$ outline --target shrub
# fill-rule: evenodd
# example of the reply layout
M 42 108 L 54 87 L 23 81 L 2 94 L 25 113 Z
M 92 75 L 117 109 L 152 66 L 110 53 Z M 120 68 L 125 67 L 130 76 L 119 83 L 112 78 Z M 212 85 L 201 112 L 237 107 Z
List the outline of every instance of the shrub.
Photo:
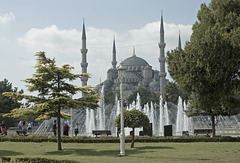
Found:
M 169 137 L 160 137 L 136 136 L 135 138 L 135 142 L 240 142 L 240 137 L 236 137 L 224 136 L 217 137 L 197 136 L 183 136 L 179 137 L 175 136 Z M 83 136 L 71 137 L 63 136 L 62 138 L 62 142 L 67 143 L 119 143 L 120 141 L 121 140 L 117 137 L 109 137 L 105 136 L 97 137 L 89 137 Z M 35 135 L 29 136 L 16 136 L 18 135 L 12 136 L 0 136 L 0 142 L 4 141 L 21 142 L 57 142 L 57 138 L 53 136 L 51 137 Z M 131 142 L 131 136 L 127 136 L 126 135 L 125 140 L 126 144 Z

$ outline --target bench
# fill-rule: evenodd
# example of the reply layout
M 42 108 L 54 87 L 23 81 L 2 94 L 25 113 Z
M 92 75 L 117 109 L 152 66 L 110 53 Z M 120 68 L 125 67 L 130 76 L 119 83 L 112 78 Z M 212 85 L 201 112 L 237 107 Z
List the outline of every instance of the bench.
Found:
M 9 127 L 8 130 L 18 130 L 20 128 L 16 127 Z
M 97 137 L 99 135 L 108 135 L 106 136 L 111 135 L 111 130 L 92 130 L 92 134 L 93 134 Z
M 182 136 L 189 136 L 189 131 L 182 131 Z
M 27 136 L 27 131 L 25 130 L 18 130 L 16 131 L 18 135 L 22 135 Z
M 197 134 L 204 135 L 208 135 L 212 134 L 212 129 L 194 129 L 194 134 L 199 135 Z

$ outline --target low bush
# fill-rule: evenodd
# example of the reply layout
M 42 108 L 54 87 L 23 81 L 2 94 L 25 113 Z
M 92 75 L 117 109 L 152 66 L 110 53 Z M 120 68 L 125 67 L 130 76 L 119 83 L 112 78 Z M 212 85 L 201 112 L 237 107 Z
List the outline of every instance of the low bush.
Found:
M 217 137 L 197 136 L 182 136 L 156 137 L 140 136 L 136 136 L 135 138 L 135 142 L 240 142 L 240 137 L 221 136 Z M 74 137 L 62 136 L 60 140 L 64 143 L 119 143 L 120 141 L 121 140 L 117 137 L 110 137 L 104 136 L 98 137 L 94 137 L 78 136 Z M 24 142 L 57 142 L 57 137 L 53 136 L 52 137 L 35 135 L 30 135 L 32 136 L 0 136 L 0 141 Z M 131 136 L 126 136 L 125 138 L 125 142 L 127 143 L 131 142 Z
M 26 157 L 22 158 L 17 158 L 14 160 L 9 157 L 1 157 L 2 162 L 22 162 L 37 163 L 78 163 L 77 161 L 69 160 L 57 160 L 53 159 L 41 158 L 30 158 Z
M 11 158 L 9 157 L 1 157 L 2 162 L 11 162 Z

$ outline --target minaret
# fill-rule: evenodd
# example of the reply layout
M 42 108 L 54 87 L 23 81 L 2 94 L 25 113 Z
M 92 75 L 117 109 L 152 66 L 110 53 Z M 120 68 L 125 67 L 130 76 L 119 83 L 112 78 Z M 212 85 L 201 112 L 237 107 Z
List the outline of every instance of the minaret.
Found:
M 180 30 L 179 33 L 179 37 L 178 44 L 178 48 L 181 49 L 181 43 Z
M 81 51 L 82 55 L 82 61 L 81 65 L 82 69 L 82 73 L 87 73 L 87 66 L 88 66 L 86 54 L 87 54 L 88 50 L 86 47 L 86 40 L 85 25 L 83 20 L 82 38 L 82 47 Z M 82 86 L 86 86 L 87 84 L 88 78 L 86 77 L 81 77 L 82 85 Z M 84 97 L 84 94 L 83 95 Z
M 115 38 L 114 36 L 113 45 L 113 51 L 112 55 L 113 53 L 112 58 L 112 67 L 115 71 L 117 63 L 116 58 L 116 49 L 115 42 Z
M 159 59 L 160 65 L 160 74 L 159 72 L 160 80 L 160 95 L 163 95 L 165 92 L 166 79 L 165 64 L 166 59 L 165 58 L 165 49 L 166 43 L 164 43 L 164 33 L 163 18 L 162 13 L 161 15 L 160 31 L 160 43 L 158 45 L 160 49 L 160 55 Z

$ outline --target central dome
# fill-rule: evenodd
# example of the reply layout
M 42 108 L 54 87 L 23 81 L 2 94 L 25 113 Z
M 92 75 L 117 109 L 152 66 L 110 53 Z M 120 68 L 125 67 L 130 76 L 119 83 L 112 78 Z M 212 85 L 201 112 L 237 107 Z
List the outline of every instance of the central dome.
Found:
M 122 62 L 123 66 L 149 66 L 149 64 L 143 59 L 134 55 L 126 59 Z

